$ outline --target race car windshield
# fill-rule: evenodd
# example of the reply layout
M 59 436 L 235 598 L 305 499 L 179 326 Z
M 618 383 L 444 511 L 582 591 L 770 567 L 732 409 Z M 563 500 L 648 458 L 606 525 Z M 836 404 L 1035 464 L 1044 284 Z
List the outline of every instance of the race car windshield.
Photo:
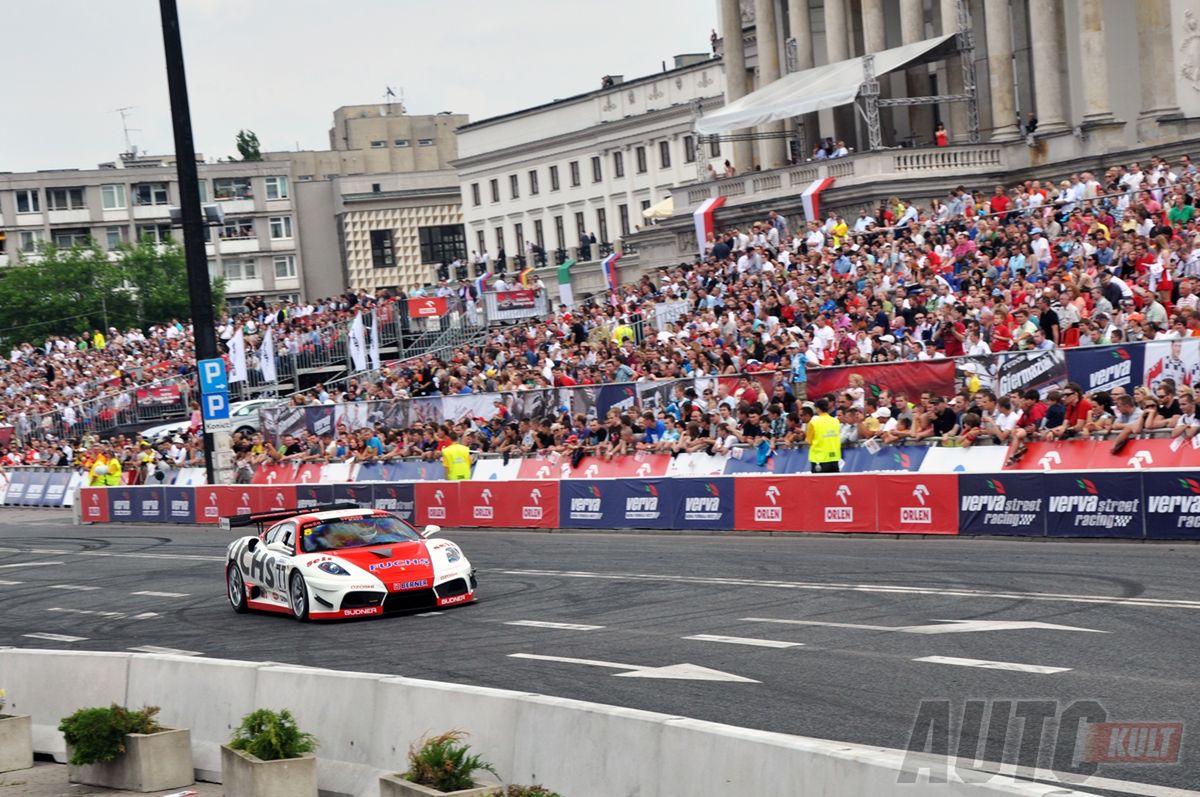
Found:
M 301 549 L 306 553 L 349 549 L 404 542 L 418 541 L 422 538 L 401 520 L 387 516 L 371 517 L 342 518 L 320 522 L 303 530 L 301 537 Z

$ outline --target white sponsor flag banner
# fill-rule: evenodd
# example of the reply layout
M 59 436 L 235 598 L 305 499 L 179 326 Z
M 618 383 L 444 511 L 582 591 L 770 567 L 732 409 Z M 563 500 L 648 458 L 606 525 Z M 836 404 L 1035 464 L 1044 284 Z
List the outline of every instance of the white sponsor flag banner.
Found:
M 259 365 L 263 383 L 268 384 L 277 382 L 277 373 L 272 328 L 268 327 L 259 349 Z
M 360 312 L 355 318 L 350 327 L 348 345 L 354 371 L 367 371 L 367 360 L 365 342 L 365 329 Z
M 370 331 L 370 342 L 368 351 L 371 369 L 377 371 L 381 368 L 380 346 L 379 339 L 379 312 L 378 308 L 372 312 L 372 319 Z
M 229 350 L 230 366 L 228 374 L 228 382 L 232 383 L 246 381 L 247 377 L 246 352 L 243 330 L 239 328 L 229 342 Z

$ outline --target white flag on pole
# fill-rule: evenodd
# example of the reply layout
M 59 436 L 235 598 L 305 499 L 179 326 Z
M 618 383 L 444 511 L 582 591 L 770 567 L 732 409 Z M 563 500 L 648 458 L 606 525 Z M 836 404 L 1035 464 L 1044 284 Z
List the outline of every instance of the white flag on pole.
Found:
M 246 352 L 243 330 L 239 328 L 229 342 L 229 353 L 230 365 L 227 382 L 232 383 L 246 381 L 247 377 Z
M 371 338 L 368 351 L 371 370 L 378 371 L 381 367 L 381 362 L 379 336 L 380 332 L 379 321 L 379 308 L 377 307 L 372 313 L 372 319 L 370 332 Z
M 272 327 L 268 327 L 259 349 L 259 359 L 261 376 L 264 384 L 270 384 L 277 381 L 277 376 Z
M 348 344 L 353 370 L 358 372 L 367 370 L 367 360 L 365 346 L 365 328 L 359 312 L 350 326 Z

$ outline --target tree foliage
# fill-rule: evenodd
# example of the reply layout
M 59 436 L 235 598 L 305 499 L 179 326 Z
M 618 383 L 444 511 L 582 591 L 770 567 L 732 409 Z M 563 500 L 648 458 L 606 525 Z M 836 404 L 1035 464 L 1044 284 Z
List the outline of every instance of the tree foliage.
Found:
M 252 162 L 263 160 L 260 149 L 260 143 L 256 134 L 252 130 L 244 129 L 238 132 L 236 139 L 236 145 L 242 160 Z
M 7 343 L 42 340 L 53 335 L 75 335 L 107 327 L 125 329 L 190 318 L 190 309 L 185 260 L 182 248 L 176 244 L 159 245 L 147 240 L 131 245 L 124 245 L 112 253 L 106 253 L 97 245 L 67 249 L 46 246 L 34 257 L 0 271 L 0 337 Z M 223 306 L 223 281 L 217 279 L 212 286 L 215 308 Z
M 318 745 L 314 735 L 300 731 L 292 714 L 287 709 L 277 712 L 267 709 L 258 709 L 244 716 L 229 745 L 233 749 L 247 753 L 265 761 L 295 758 L 314 751 Z

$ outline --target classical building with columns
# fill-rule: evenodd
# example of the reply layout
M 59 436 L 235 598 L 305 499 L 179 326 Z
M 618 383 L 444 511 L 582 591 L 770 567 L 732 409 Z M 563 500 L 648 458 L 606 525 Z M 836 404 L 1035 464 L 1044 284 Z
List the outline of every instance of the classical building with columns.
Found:
M 1200 7 L 1194 0 L 716 0 L 721 38 L 718 47 L 725 70 L 725 104 L 697 121 L 696 132 L 720 141 L 738 170 L 735 177 L 679 184 L 672 190 L 676 215 L 630 239 L 643 269 L 694 258 L 697 248 L 692 210 L 720 197 L 717 227 L 744 224 L 777 210 L 795 224 L 805 220 L 801 193 L 821 187 L 821 208 L 853 213 L 892 194 L 925 203 L 959 185 L 982 190 L 1030 178 L 1059 180 L 1075 173 L 1152 157 L 1200 154 Z M 834 160 L 813 160 L 813 146 L 826 137 L 844 141 L 851 154 Z M 947 126 L 949 146 L 933 146 L 937 123 Z M 1027 137 L 1021 123 L 1032 113 L 1038 122 L 1035 134 Z

